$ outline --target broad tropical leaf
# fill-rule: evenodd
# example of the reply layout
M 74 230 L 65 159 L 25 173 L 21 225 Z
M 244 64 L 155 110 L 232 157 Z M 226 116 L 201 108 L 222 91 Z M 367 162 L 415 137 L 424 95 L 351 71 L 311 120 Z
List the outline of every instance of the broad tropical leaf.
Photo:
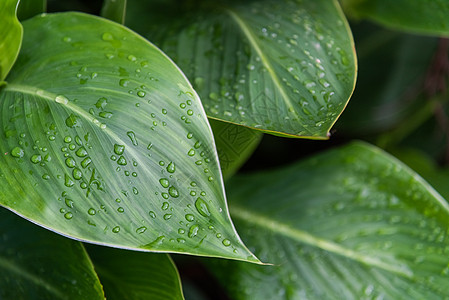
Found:
M 187 75 L 200 95 L 209 117 L 261 130 L 278 135 L 324 139 L 347 103 L 354 87 L 356 65 L 351 33 L 336 1 L 265 0 L 261 1 L 201 1 L 190 6 L 171 1 L 149 3 L 147 8 L 129 6 L 128 25 L 147 35 L 172 57 Z
M 3 0 L 0 9 L 0 89 L 2 85 L 2 82 L 5 78 L 12 67 L 16 59 L 19 52 L 22 40 L 23 31 L 22 27 L 17 18 L 16 13 L 19 0 Z
M 81 243 L 70 240 L 50 232 L 20 218 L 7 210 L 0 208 L 0 299 L 93 299 L 104 299 L 102 288 L 91 263 Z
M 161 51 L 139 36 L 119 24 L 97 17 L 76 13 L 45 14 L 24 22 L 25 32 L 24 45 L 16 65 L 7 80 L 9 84 L 0 92 L 0 137 L 0 204 L 45 227 L 76 239 L 99 244 L 145 251 L 179 252 L 257 261 L 242 244 L 231 223 L 227 209 L 219 165 L 211 131 L 199 99 L 182 73 Z
M 241 126 L 239 126 L 211 119 L 210 124 L 213 131 L 221 167 L 222 174 L 225 179 L 230 177 L 242 166 L 255 150 L 261 140 L 263 134 L 257 131 Z
M 96 271 L 104 288 L 106 298 L 112 300 L 116 299 L 121 300 L 136 300 L 140 299 L 163 300 L 179 300 L 184 299 L 182 292 L 180 278 L 176 268 L 170 257 L 166 254 L 143 253 L 139 252 L 115 249 L 106 247 L 86 245 L 89 255 L 93 262 Z
M 449 297 L 449 246 L 448 233 L 449 205 L 425 181 L 403 164 L 373 146 L 358 143 L 330 151 L 289 167 L 266 173 L 235 177 L 229 183 L 229 193 L 231 213 L 243 238 L 261 259 L 272 262 L 274 266 L 253 266 L 248 264 L 214 261 L 219 265 L 215 269 L 235 299 L 444 299 Z
M 356 18 L 363 18 L 371 20 L 391 28 L 412 32 L 442 36 L 449 36 L 449 20 L 447 16 L 449 15 L 449 2 L 445 0 L 422 0 L 418 1 L 398 0 L 393 1 L 389 0 L 342 0 L 343 6 L 348 14 Z
M 124 24 L 125 20 L 126 12 L 126 5 L 127 1 L 125 0 L 105 0 L 101 11 L 101 15 L 104 17 L 114 21 L 121 24 Z

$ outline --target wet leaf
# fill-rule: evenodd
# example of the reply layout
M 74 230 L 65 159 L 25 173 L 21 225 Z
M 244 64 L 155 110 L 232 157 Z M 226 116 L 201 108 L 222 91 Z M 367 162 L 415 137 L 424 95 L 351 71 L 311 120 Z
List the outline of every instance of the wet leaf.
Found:
M 24 46 L 12 73 L 7 77 L 8 85 L 0 92 L 0 123 L 0 204 L 47 228 L 76 239 L 99 244 L 144 251 L 177 252 L 257 261 L 241 242 L 229 218 L 217 156 L 208 122 L 198 97 L 182 73 L 161 51 L 139 36 L 119 24 L 100 18 L 78 13 L 45 14 L 24 22 L 25 31 Z
M 104 299 L 101 285 L 90 261 L 81 243 L 67 239 L 43 229 L 23 219 L 0 207 L 0 299 Z
M 391 28 L 411 32 L 441 36 L 449 36 L 449 20 L 447 17 L 449 13 L 449 3 L 445 0 L 423 0 L 419 1 L 397 0 L 393 1 L 387 0 L 342 0 L 343 6 L 348 14 L 356 18 L 362 18 L 371 20 Z
M 105 247 L 86 245 L 89 255 L 93 262 L 98 275 L 104 288 L 106 298 L 113 300 L 115 299 L 124 300 L 150 299 L 155 300 L 179 300 L 184 299 L 182 292 L 180 278 L 176 268 L 170 257 L 166 254 L 143 253 L 132 251 L 122 250 Z
M 352 39 L 347 23 L 336 1 L 265 0 L 261 1 L 221 1 L 217 2 L 201 1 L 195 5 L 174 5 L 173 1 L 153 2 L 145 7 L 129 7 L 128 25 L 147 35 L 172 57 L 187 75 L 201 97 L 209 117 L 257 129 L 277 135 L 325 139 L 330 129 L 346 105 L 354 87 L 356 65 Z
M 0 8 L 0 21 L 1 19 L 0 33 L 0 87 L 2 86 L 2 82 L 10 71 L 18 55 L 22 41 L 23 29 L 16 16 L 16 12 L 19 0 L 3 0 L 3 4 Z
M 420 177 L 406 166 L 377 148 L 366 144 L 356 143 L 314 157 L 286 168 L 264 173 L 233 177 L 228 186 L 231 213 L 243 238 L 261 259 L 272 262 L 275 266 L 259 266 L 215 260 L 215 270 L 234 299 L 440 299 L 448 297 L 449 271 L 449 242 L 447 238 L 449 211 L 449 204 Z

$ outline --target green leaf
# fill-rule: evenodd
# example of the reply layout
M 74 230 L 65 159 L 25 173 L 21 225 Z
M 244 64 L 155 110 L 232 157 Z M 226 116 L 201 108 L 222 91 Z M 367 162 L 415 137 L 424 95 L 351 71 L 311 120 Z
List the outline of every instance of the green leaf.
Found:
M 346 12 L 352 17 L 368 19 L 394 29 L 432 35 L 445 36 L 449 36 L 449 20 L 447 16 L 449 15 L 449 2 L 445 0 L 422 0 L 418 1 L 400 0 L 390 1 L 392 0 L 342 0 L 343 6 Z
M 104 299 L 101 285 L 90 261 L 81 243 L 64 238 L 32 224 L 0 207 L 0 292 L 0 299 Z
M 0 8 L 0 21 L 1 19 L 0 28 L 0 87 L 2 86 L 1 81 L 4 80 L 12 67 L 16 59 L 19 52 L 22 40 L 23 30 L 21 25 L 16 17 L 16 13 L 19 0 L 3 0 L 3 4 Z
M 47 0 L 21 0 L 19 3 L 18 9 L 17 13 L 19 20 L 25 20 L 30 18 L 41 13 L 45 13 L 47 10 Z
M 257 261 L 241 242 L 229 218 L 217 156 L 210 127 L 198 97 L 182 73 L 161 51 L 139 36 L 119 24 L 101 18 L 78 13 L 45 14 L 24 22 L 25 32 L 24 45 L 16 65 L 8 78 L 8 84 L 0 93 L 1 113 L 0 140 L 0 204 L 47 228 L 76 239 L 99 244 L 144 251 L 177 252 Z
M 94 264 L 95 269 L 104 287 L 105 295 L 107 299 L 135 300 L 137 299 L 168 300 L 172 299 L 175 300 L 184 299 L 182 292 L 180 279 L 176 268 L 170 257 L 166 254 L 157 254 L 143 253 L 97 246 L 91 246 L 87 245 L 87 250 Z
M 145 33 L 173 58 L 189 78 L 200 95 L 209 117 L 262 130 L 277 135 L 326 139 L 330 129 L 344 108 L 354 88 L 356 65 L 351 33 L 337 1 L 266 0 L 262 1 L 224 1 L 216 2 L 204 1 L 192 6 L 176 4 L 171 1 L 149 4 L 147 8 L 130 5 L 128 17 L 130 27 Z
M 254 151 L 260 142 L 263 134 L 257 131 L 245 127 L 210 119 L 210 124 L 213 131 L 222 173 L 225 179 L 231 177 L 246 161 Z
M 125 0 L 104 0 L 103 6 L 101 12 L 101 16 L 102 16 L 118 23 L 123 24 L 125 23 L 126 9 L 126 5 L 127 1 Z
M 357 143 L 321 154 L 286 168 L 266 173 L 235 177 L 228 184 L 231 213 L 243 238 L 261 259 L 272 262 L 274 266 L 254 266 L 247 264 L 216 261 L 215 272 L 219 274 L 224 284 L 230 291 L 233 299 L 441 299 L 449 297 L 448 285 L 449 281 L 449 242 L 447 238 L 449 213 L 449 205 L 419 176 L 397 160 L 376 148 L 365 144 Z
M 422 110 L 427 99 L 423 99 L 423 92 L 425 88 L 426 74 L 432 64 L 432 59 L 437 49 L 438 39 L 429 37 L 404 34 L 383 29 L 365 23 L 352 27 L 354 35 L 360 68 L 358 73 L 357 88 L 351 98 L 351 102 L 336 125 L 337 129 L 342 129 L 347 132 L 364 134 L 389 130 L 403 121 L 408 119 L 413 112 Z M 387 68 L 378 66 L 389 66 Z

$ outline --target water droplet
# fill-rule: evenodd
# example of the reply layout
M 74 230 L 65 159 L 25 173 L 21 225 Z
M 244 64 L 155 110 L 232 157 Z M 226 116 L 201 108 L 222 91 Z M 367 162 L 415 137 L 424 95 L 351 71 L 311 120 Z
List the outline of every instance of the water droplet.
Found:
M 98 109 L 104 109 L 107 104 L 107 99 L 103 97 L 99 98 L 95 105 Z
M 80 127 L 81 125 L 81 119 L 77 116 L 73 115 L 75 114 L 70 114 L 70 115 L 66 120 L 65 122 L 67 126 L 71 128 L 76 127 Z
M 72 200 L 68 198 L 66 199 L 65 200 L 66 207 L 67 205 L 69 208 L 73 208 L 74 207 L 74 203 L 73 200 Z
M 199 213 L 205 217 L 211 216 L 210 215 L 210 214 L 207 203 L 201 198 L 197 198 L 196 203 L 195 201 L 195 206 Z
M 86 157 L 81 163 L 81 165 L 83 168 L 87 168 L 90 164 L 92 161 L 90 157 Z
M 118 233 L 120 231 L 120 227 L 119 226 L 115 226 L 112 230 L 113 233 Z
M 193 138 L 193 134 L 192 133 L 188 133 L 187 136 L 188 139 L 192 139 Z
M 178 234 L 184 234 L 185 232 L 186 231 L 182 228 L 179 228 L 178 230 Z
M 155 217 L 156 219 L 156 214 L 152 211 L 149 212 L 150 217 L 154 219 Z
M 66 212 L 64 216 L 65 218 L 65 219 L 69 220 L 73 218 L 73 214 L 71 212 L 67 212 L 67 214 Z
M 161 185 L 165 188 L 168 188 L 169 187 L 169 183 L 168 179 L 164 178 L 161 178 L 159 181 Z
M 135 187 L 133 187 L 133 192 L 136 196 L 139 192 L 138 189 Z
M 127 163 L 126 159 L 122 156 L 121 155 L 117 161 L 117 164 L 122 165 L 127 165 Z
M 195 154 L 195 150 L 194 149 L 190 149 L 188 153 L 189 156 L 194 156 Z
M 173 186 L 171 186 L 168 191 L 171 197 L 175 198 L 179 197 L 179 193 L 177 189 Z
M 195 219 L 193 214 L 186 214 L 185 216 L 186 220 L 190 222 L 194 221 L 194 219 Z
M 99 115 L 100 117 L 110 119 L 113 115 L 113 113 L 111 112 L 103 111 L 99 113 Z
M 125 147 L 124 145 L 115 144 L 114 147 L 114 153 L 118 155 L 122 155 L 124 153 Z
M 165 214 L 163 218 L 165 219 L 163 220 L 169 220 L 172 216 L 172 214 Z
M 31 162 L 35 164 L 40 163 L 42 159 L 41 155 L 37 154 L 34 155 L 30 158 Z
M 119 81 L 119 85 L 123 87 L 127 87 L 130 82 L 130 80 L 126 79 L 122 79 Z
M 108 32 L 104 32 L 106 33 L 103 33 L 102 38 L 105 41 L 110 41 L 114 40 L 114 38 L 112 34 Z
M 82 172 L 78 168 L 74 168 L 72 174 L 73 178 L 76 180 L 80 180 L 83 176 Z
M 227 247 L 231 245 L 231 244 L 230 240 L 226 239 L 225 238 L 222 242 L 223 245 Z
M 96 214 L 96 210 L 94 208 L 90 208 L 88 211 L 88 214 L 93 216 L 94 215 Z
M 128 60 L 133 61 L 133 62 L 137 60 L 137 58 L 133 55 L 129 55 L 128 58 Z
M 142 98 L 147 94 L 143 91 L 138 91 L 137 94 L 137 95 Z
M 11 150 L 11 155 L 14 157 L 18 158 L 22 158 L 24 155 L 25 154 L 23 149 L 19 147 L 16 147 Z
M 47 180 L 51 179 L 49 178 L 51 177 L 47 174 L 43 174 L 42 177 L 42 179 Z
M 195 224 L 190 227 L 189 232 L 188 234 L 189 238 L 193 238 L 194 237 L 198 234 L 199 228 L 199 226 Z
M 167 172 L 172 173 L 174 173 L 176 169 L 175 164 L 172 162 L 170 162 L 167 167 L 167 169 L 166 167 Z
M 137 146 L 138 144 L 138 142 L 134 132 L 132 131 L 128 131 L 127 134 L 131 141 L 134 146 Z
M 78 149 L 75 153 L 77 156 L 81 158 L 82 157 L 86 157 L 88 154 L 85 148 L 83 147 L 82 147 Z
M 119 213 L 123 213 L 124 212 L 124 208 L 122 207 L 118 207 L 117 210 Z
M 75 184 L 71 178 L 66 173 L 65 176 L 65 186 L 70 187 L 71 187 Z
M 65 161 L 65 163 L 67 167 L 71 168 L 75 167 L 76 163 L 76 162 L 72 157 L 68 157 Z
M 55 100 L 57 103 L 64 104 L 64 105 L 68 104 L 69 101 L 67 97 L 66 99 L 66 97 L 62 95 L 57 95 L 59 96 L 56 96 Z
M 168 202 L 164 202 L 161 208 L 163 209 L 161 210 L 167 210 L 169 207 L 169 203 Z
M 141 226 L 143 227 L 140 227 L 136 229 L 136 233 L 140 234 L 144 233 L 147 229 L 145 226 Z
M 168 199 L 169 198 L 169 194 L 167 193 L 161 193 L 161 194 L 164 199 Z

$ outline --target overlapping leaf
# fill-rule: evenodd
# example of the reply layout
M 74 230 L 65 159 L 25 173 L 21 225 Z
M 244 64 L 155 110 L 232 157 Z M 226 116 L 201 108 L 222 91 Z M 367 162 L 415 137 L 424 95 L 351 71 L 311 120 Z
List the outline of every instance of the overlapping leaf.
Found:
M 375 148 L 365 144 L 353 144 L 348 146 L 319 155 L 301 163 L 277 171 L 237 177 L 230 182 L 229 191 L 231 213 L 240 232 L 251 248 L 263 259 L 273 262 L 275 266 L 252 266 L 248 264 L 218 261 L 215 270 L 235 299 L 441 299 L 449 297 L 449 245 L 448 234 L 449 204 L 415 173 L 398 161 Z
M 87 249 L 103 286 L 105 291 L 105 298 L 113 300 L 115 299 L 122 300 L 150 299 L 155 300 L 179 300 L 184 299 L 181 288 L 180 278 L 176 268 L 170 257 L 166 254 L 141 253 L 139 252 L 114 249 L 108 247 L 92 246 L 87 245 Z
M 19 52 L 21 43 L 22 41 L 23 29 L 16 16 L 16 12 L 18 4 L 18 0 L 4 0 L 0 8 L 0 79 L 0 87 L 2 86 L 2 82 L 5 78 L 13 65 Z
M 126 12 L 126 5 L 127 1 L 125 0 L 105 0 L 103 4 L 103 5 L 101 13 L 102 16 L 109 19 L 121 24 L 124 24 L 125 20 Z
M 64 238 L 32 224 L 1 208 L 0 210 L 0 299 L 104 299 L 102 288 L 94 269 L 81 243 Z
M 7 78 L 8 84 L 0 93 L 0 150 L 0 204 L 41 225 L 67 236 L 89 242 L 145 251 L 179 252 L 257 261 L 241 242 L 233 227 L 228 214 L 217 156 L 210 128 L 199 99 L 182 73 L 162 52 L 136 34 L 117 24 L 97 17 L 77 13 L 44 14 L 25 22 L 24 46 L 14 69 Z
M 356 66 L 352 40 L 346 21 L 336 1 L 267 0 L 263 1 L 222 1 L 216 2 L 202 1 L 194 5 L 156 1 L 146 7 L 129 5 L 128 25 L 147 35 L 172 57 L 187 75 L 200 95 L 209 117 L 258 129 L 278 135 L 315 138 L 326 138 L 329 130 L 346 105 L 354 87 Z
M 357 18 L 365 18 L 379 23 L 386 26 L 396 29 L 432 35 L 445 36 L 449 36 L 449 20 L 447 17 L 449 13 L 449 3 L 445 0 L 422 0 L 418 1 L 398 0 L 393 1 L 387 0 L 342 0 L 343 4 L 346 11 L 351 15 Z

